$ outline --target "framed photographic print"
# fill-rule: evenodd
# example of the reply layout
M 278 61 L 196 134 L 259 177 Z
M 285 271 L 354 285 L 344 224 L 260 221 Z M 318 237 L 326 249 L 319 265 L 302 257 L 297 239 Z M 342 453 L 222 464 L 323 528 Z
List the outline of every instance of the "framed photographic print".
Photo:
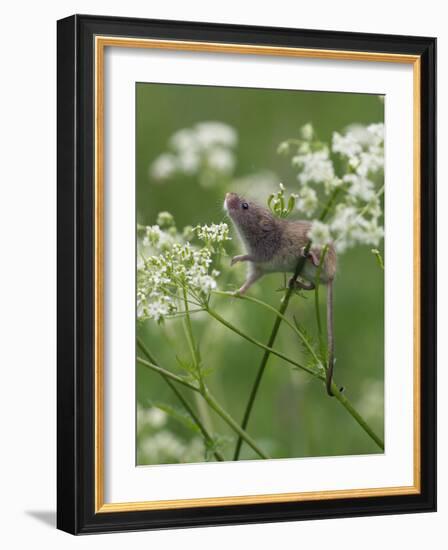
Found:
M 58 528 L 74 534 L 129 530 L 433 511 L 436 503 L 435 403 L 436 273 L 435 192 L 435 39 L 76 15 L 58 22 Z

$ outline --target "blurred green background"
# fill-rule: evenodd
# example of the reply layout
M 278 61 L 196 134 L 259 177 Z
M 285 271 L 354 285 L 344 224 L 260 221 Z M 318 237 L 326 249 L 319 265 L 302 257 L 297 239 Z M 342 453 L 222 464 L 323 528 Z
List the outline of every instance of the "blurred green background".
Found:
M 169 137 L 178 130 L 206 120 L 221 121 L 234 127 L 238 133 L 236 179 L 256 172 L 271 171 L 292 193 L 298 190 L 297 174 L 286 159 L 276 153 L 280 141 L 297 136 L 301 126 L 311 121 L 320 140 L 330 142 L 332 133 L 354 123 L 366 124 L 384 121 L 384 106 L 377 96 L 354 94 L 155 84 L 138 83 L 137 87 L 136 130 L 137 217 L 140 224 L 155 224 L 158 211 L 166 210 L 173 214 L 178 227 L 224 221 L 223 202 L 225 192 L 235 190 L 230 182 L 227 187 L 202 188 L 194 177 L 178 176 L 163 183 L 152 181 L 148 168 L 158 155 L 166 151 Z M 379 449 L 337 401 L 327 396 L 323 385 L 305 373 L 294 371 L 279 359 L 271 356 L 247 430 L 273 458 L 378 453 Z M 384 276 L 369 247 L 355 247 L 339 257 L 335 291 L 336 382 L 344 387 L 347 396 L 381 437 L 384 432 Z M 205 316 L 195 317 L 193 326 L 205 362 L 212 370 L 207 380 L 210 389 L 230 414 L 240 422 L 263 352 Z M 179 321 L 168 321 L 162 327 L 148 320 L 139 330 L 140 335 L 165 367 L 177 372 L 175 354 L 187 357 L 188 353 Z M 261 341 L 267 342 L 275 316 L 253 304 L 227 298 L 213 298 L 214 307 L 223 316 Z M 165 381 L 141 365 L 137 365 L 137 401 L 142 408 L 158 402 L 179 405 Z M 309 293 L 309 299 L 293 299 L 288 311 L 315 335 L 314 295 Z M 284 278 L 276 274 L 264 277 L 250 292 L 277 307 L 281 296 L 277 291 Z M 302 352 L 291 330 L 283 325 L 275 347 L 300 360 Z M 230 459 L 234 446 L 234 436 L 215 414 L 210 412 L 209 427 L 228 438 L 222 452 Z M 195 435 L 173 417 L 163 428 L 187 444 Z M 230 283 L 239 286 L 245 277 L 246 266 L 239 264 L 232 269 Z M 229 254 L 241 253 L 241 245 L 233 233 Z M 243 445 L 242 458 L 257 458 L 247 446 Z M 137 453 L 137 464 L 150 463 L 144 453 Z M 325 291 L 320 292 L 322 316 L 325 320 Z M 186 391 L 185 395 L 196 408 L 199 402 Z M 149 437 L 143 430 L 138 437 Z M 264 193 L 259 200 L 265 202 Z

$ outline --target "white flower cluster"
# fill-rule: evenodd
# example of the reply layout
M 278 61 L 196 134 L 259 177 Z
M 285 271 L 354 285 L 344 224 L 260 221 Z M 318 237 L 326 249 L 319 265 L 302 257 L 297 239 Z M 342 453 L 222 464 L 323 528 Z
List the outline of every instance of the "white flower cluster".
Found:
M 312 151 L 310 143 L 304 142 L 300 148 L 298 154 L 292 158 L 292 165 L 299 169 L 298 180 L 302 185 L 324 183 L 330 181 L 335 177 L 333 164 L 329 156 L 329 151 L 327 147 L 323 145 L 320 149 Z
M 312 187 L 306 186 L 302 186 L 300 190 L 296 204 L 298 210 L 304 213 L 309 217 L 314 214 L 318 206 L 319 202 L 318 197 L 316 191 Z
M 228 224 L 220 224 L 208 226 L 198 226 L 192 230 L 204 243 L 202 247 L 193 245 L 177 232 L 174 225 L 165 230 L 161 229 L 159 225 L 149 226 L 139 229 L 143 234 L 143 238 L 139 240 L 137 274 L 137 319 L 152 319 L 159 322 L 163 320 L 168 316 L 184 312 L 184 292 L 199 305 L 217 286 L 216 279 L 220 272 L 213 268 L 213 257 L 216 251 L 221 251 L 224 243 L 230 239 Z
M 234 149 L 238 142 L 237 134 L 234 128 L 222 122 L 206 121 L 197 124 L 191 128 L 184 128 L 174 133 L 169 140 L 169 151 L 162 154 L 154 160 L 150 167 L 150 175 L 154 180 L 163 181 L 179 174 L 190 176 L 197 175 L 201 184 L 206 187 L 211 186 L 225 178 L 232 175 L 236 164 Z
M 330 243 L 332 239 L 329 226 L 326 224 L 317 220 L 313 222 L 311 229 L 308 234 L 309 239 L 313 242 L 313 246 L 322 247 Z
M 279 146 L 279 152 L 293 155 L 291 161 L 293 166 L 298 169 L 298 180 L 300 184 L 296 206 L 301 213 L 309 218 L 315 215 L 319 204 L 327 204 L 330 193 L 339 188 L 338 202 L 326 223 L 318 221 L 313 222 L 310 238 L 318 246 L 333 242 L 340 253 L 357 244 L 378 246 L 385 233 L 380 222 L 382 216 L 381 197 L 383 190 L 384 148 L 384 127 L 382 123 L 365 126 L 359 125 L 351 125 L 343 133 L 333 132 L 331 147 L 315 139 L 315 131 L 309 123 L 300 130 L 300 139 L 285 142 Z M 322 202 L 319 201 L 319 193 L 323 196 Z M 343 165 L 342 174 L 340 169 Z
M 384 123 L 379 123 L 366 126 L 356 125 L 349 126 L 343 135 L 336 132 L 333 133 L 332 142 L 332 151 L 339 154 L 348 161 L 350 167 L 356 175 L 363 178 L 367 178 L 371 174 L 375 174 L 384 169 Z
M 169 418 L 166 412 L 157 406 L 153 406 L 146 408 L 138 404 L 137 407 L 137 428 L 138 438 L 137 442 L 138 464 L 145 464 L 179 463 L 188 462 L 203 462 L 206 452 L 202 439 L 197 436 L 192 437 L 188 442 L 182 439 L 176 434 L 169 430 L 168 421 Z
M 215 251 L 218 252 L 222 251 L 223 244 L 231 239 L 229 232 L 229 228 L 226 223 L 214 224 L 209 225 L 204 225 L 195 227 L 194 229 L 197 235 L 198 239 L 204 242 L 206 246 Z
M 139 464 L 164 464 L 183 463 L 204 462 L 206 451 L 201 437 L 195 437 L 188 442 L 184 441 L 171 431 L 164 429 L 143 438 L 138 447 L 138 460 Z
M 292 154 L 291 165 L 298 170 L 297 178 L 299 182 L 300 186 L 296 203 L 297 209 L 307 217 L 312 217 L 315 213 L 319 203 L 318 195 L 316 189 L 312 186 L 322 186 L 326 195 L 328 195 L 338 186 L 342 184 L 341 179 L 336 176 L 335 169 L 328 145 L 319 141 L 315 140 L 315 133 L 312 124 L 308 123 L 300 129 L 300 139 L 283 142 L 278 148 L 278 152 L 282 154 Z
M 146 226 L 144 235 L 142 243 L 144 247 L 156 249 L 160 251 L 167 250 L 171 249 L 176 240 L 177 233 L 175 228 L 168 230 L 163 230 L 160 225 L 157 224 L 152 226 Z
M 145 408 L 138 404 L 137 407 L 137 413 L 136 417 L 137 423 L 137 432 L 141 432 L 141 431 L 149 426 L 149 427 L 157 429 L 163 427 L 167 422 L 167 414 L 161 409 L 157 407 L 153 407 Z
M 168 228 L 173 227 L 175 226 L 174 219 L 171 213 L 164 211 L 163 211 L 158 214 L 156 224 L 162 228 Z

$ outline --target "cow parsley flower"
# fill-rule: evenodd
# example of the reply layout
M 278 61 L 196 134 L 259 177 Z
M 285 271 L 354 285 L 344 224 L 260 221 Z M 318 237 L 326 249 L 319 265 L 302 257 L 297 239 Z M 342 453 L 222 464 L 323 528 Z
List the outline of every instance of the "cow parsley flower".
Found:
M 213 186 L 224 178 L 229 178 L 233 173 L 236 165 L 235 150 L 238 140 L 238 136 L 234 128 L 224 123 L 215 121 L 205 121 L 197 124 L 190 128 L 184 128 L 179 130 L 172 135 L 168 142 L 169 151 L 162 154 L 153 161 L 150 167 L 150 174 L 153 179 L 159 181 L 165 181 L 177 175 L 192 176 L 197 176 L 202 186 Z
M 365 177 L 357 174 L 348 174 L 343 177 L 343 182 L 348 183 L 349 185 L 348 193 L 354 197 L 359 199 L 365 202 L 371 201 L 375 194 L 374 189 L 374 183 Z
M 142 242 L 143 246 L 148 247 L 152 247 L 158 250 L 165 250 L 170 249 L 172 245 L 175 241 L 175 238 L 171 232 L 167 231 L 163 231 L 159 225 L 155 225 L 151 226 L 147 226 L 145 229 L 145 234 Z
M 237 132 L 230 126 L 222 122 L 212 121 L 205 121 L 197 124 L 194 128 L 198 142 L 203 146 L 206 147 L 213 145 L 219 145 L 227 147 L 235 147 L 238 140 Z
M 315 212 L 319 203 L 316 191 L 312 188 L 308 186 L 302 186 L 299 192 L 297 201 L 296 206 L 298 210 L 308 217 L 311 217 Z
M 204 242 L 207 246 L 215 251 L 221 249 L 223 244 L 227 241 L 231 240 L 231 238 L 228 224 L 225 223 L 215 224 L 214 223 L 210 225 L 206 225 L 198 226 L 194 229 L 199 239 Z
M 290 153 L 290 145 L 288 141 L 285 141 L 280 143 L 277 149 L 277 153 L 281 155 L 286 155 Z
M 176 132 L 170 137 L 169 142 L 170 146 L 175 150 L 179 152 L 190 151 L 198 151 L 199 146 L 195 130 L 187 127 Z
M 335 176 L 333 164 L 329 157 L 329 151 L 327 147 L 313 152 L 305 153 L 300 153 L 293 157 L 292 163 L 299 171 L 297 178 L 302 185 L 313 183 L 317 184 L 325 182 L 334 178 Z
M 379 123 L 367 126 L 357 125 L 348 126 L 344 134 L 333 133 L 332 144 L 332 151 L 339 154 L 344 158 L 348 160 L 349 165 L 355 173 L 366 178 L 370 174 L 376 174 L 384 168 L 384 123 Z
M 358 140 L 351 134 L 342 135 L 338 132 L 334 132 L 332 138 L 332 152 L 339 153 L 349 158 L 353 158 L 354 157 L 362 152 L 362 147 Z
M 201 163 L 201 158 L 200 154 L 196 151 L 190 150 L 184 150 L 186 151 L 181 151 L 177 158 L 177 164 L 179 172 L 190 176 L 195 174 L 199 170 Z
M 160 430 L 155 430 L 147 425 L 147 430 L 151 431 L 139 439 L 137 451 L 139 464 L 163 464 L 182 463 L 203 462 L 207 452 L 202 438 L 196 436 L 187 441 L 165 427 Z
M 139 320 L 148 319 L 160 322 L 175 314 L 183 314 L 185 306 L 185 295 L 200 307 L 204 300 L 207 300 L 211 291 L 217 289 L 217 279 L 220 274 L 215 265 L 217 259 L 216 254 L 224 251 L 224 245 L 230 238 L 227 224 L 215 224 L 186 228 L 180 233 L 176 231 L 174 219 L 168 212 L 159 213 L 158 220 L 164 222 L 169 227 L 162 228 L 158 225 L 139 227 L 140 238 L 138 244 L 137 293 L 137 316 Z M 187 240 L 186 236 L 191 239 L 196 238 L 201 242 L 200 247 Z
M 174 225 L 174 220 L 173 216 L 169 212 L 163 211 L 158 214 L 156 224 L 161 227 L 159 228 L 164 228 L 173 227 Z
M 369 173 L 374 174 L 378 172 L 384 168 L 384 153 L 382 149 L 370 148 L 370 150 L 366 152 L 362 152 L 355 163 L 356 172 L 362 176 L 367 176 Z
M 162 427 L 168 422 L 167 413 L 161 409 L 155 406 L 146 408 L 138 404 L 137 407 L 137 429 L 140 433 L 145 427 L 155 428 L 157 429 Z
M 235 165 L 235 159 L 233 153 L 227 149 L 223 148 L 213 147 L 209 152 L 207 156 L 207 163 L 208 167 L 217 172 L 225 174 L 229 174 L 233 172 Z
M 311 123 L 306 123 L 308 124 L 303 125 L 300 130 L 300 134 L 301 138 L 307 141 L 311 141 L 313 139 L 314 135 L 314 129 Z
M 358 215 L 357 209 L 353 206 L 348 206 L 341 202 L 336 208 L 331 224 L 331 230 L 336 237 L 335 242 L 337 252 L 342 252 L 356 244 L 359 233 L 359 229 L 361 224 L 361 220 Z
M 161 181 L 169 178 L 176 172 L 177 168 L 177 161 L 176 157 L 172 154 L 168 153 L 164 153 L 158 157 L 150 166 L 150 175 L 156 180 Z
M 292 155 L 291 164 L 298 172 L 297 176 L 300 186 L 296 203 L 298 211 L 309 218 L 315 215 L 319 205 L 328 203 L 328 197 L 336 192 L 336 203 L 332 204 L 325 223 L 318 221 L 313 222 L 309 235 L 314 244 L 319 247 L 332 241 L 339 253 L 357 245 L 378 246 L 385 233 L 381 223 L 382 211 L 381 196 L 384 188 L 381 184 L 383 180 L 384 158 L 384 123 L 366 125 L 357 124 L 348 126 L 343 132 L 333 132 L 330 146 L 318 140 L 311 124 L 307 125 L 300 130 L 298 139 L 290 139 L 280 145 L 279 152 Z M 276 194 L 271 194 L 273 206 L 279 202 Z
M 317 220 L 312 223 L 311 229 L 308 234 L 309 239 L 312 241 L 313 246 L 322 247 L 330 243 L 332 239 L 329 226 L 326 224 Z
M 139 450 L 143 457 L 143 461 L 147 463 L 160 464 L 174 462 L 182 462 L 182 457 L 186 450 L 185 444 L 174 434 L 167 430 L 161 430 L 146 438 L 140 443 Z

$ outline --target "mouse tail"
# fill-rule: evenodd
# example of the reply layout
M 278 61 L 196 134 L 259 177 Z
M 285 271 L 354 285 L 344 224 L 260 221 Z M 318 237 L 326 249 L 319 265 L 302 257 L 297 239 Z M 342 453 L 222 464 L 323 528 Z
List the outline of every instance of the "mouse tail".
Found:
M 334 330 L 333 307 L 333 280 L 332 278 L 328 281 L 327 288 L 327 334 L 328 356 L 328 361 L 326 373 L 326 389 L 329 396 L 334 396 L 331 388 L 333 379 L 334 363 Z

